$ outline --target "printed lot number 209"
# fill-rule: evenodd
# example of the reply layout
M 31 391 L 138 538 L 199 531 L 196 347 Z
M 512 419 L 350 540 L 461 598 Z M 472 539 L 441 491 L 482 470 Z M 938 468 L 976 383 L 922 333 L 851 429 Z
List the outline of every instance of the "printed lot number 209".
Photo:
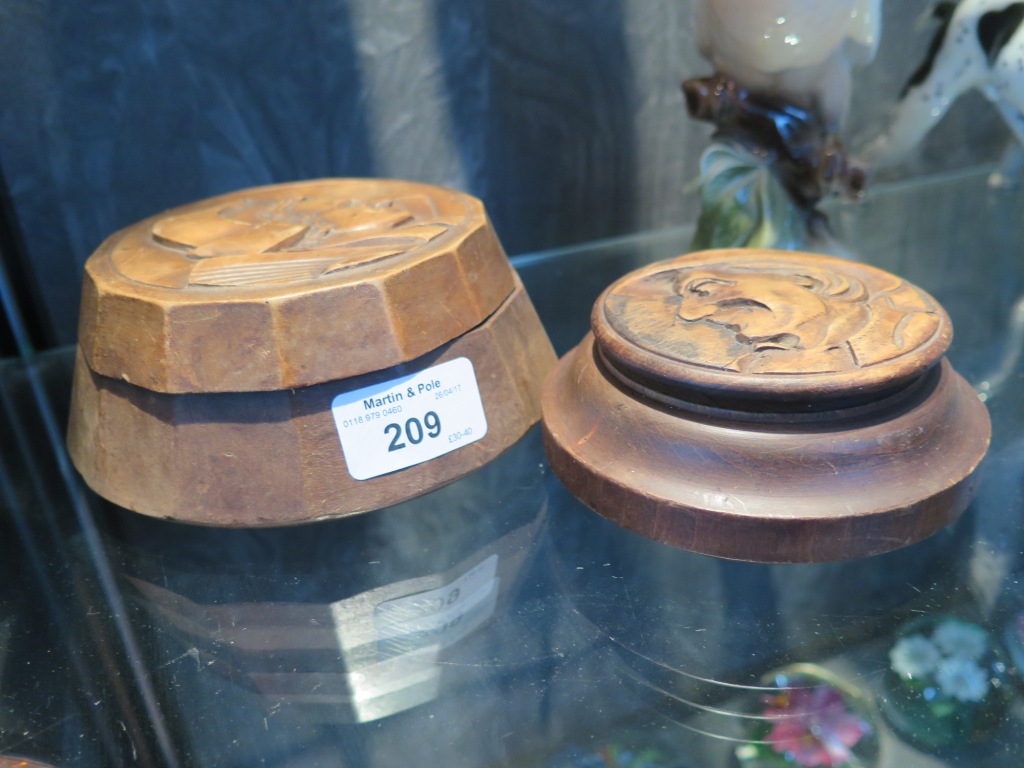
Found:
M 367 480 L 425 462 L 459 449 L 484 437 L 487 432 L 487 422 L 472 362 L 466 357 L 447 361 L 415 373 L 340 394 L 332 400 L 331 407 L 348 471 L 355 480 Z
M 425 437 L 434 438 L 439 437 L 442 429 L 440 418 L 436 412 L 429 411 L 424 415 L 422 423 L 415 417 L 406 420 L 404 427 L 398 423 L 389 423 L 384 428 L 385 435 L 391 435 L 391 441 L 388 448 L 388 452 L 393 452 L 407 447 L 407 443 L 402 441 L 403 434 L 408 443 L 415 445 L 421 444 Z

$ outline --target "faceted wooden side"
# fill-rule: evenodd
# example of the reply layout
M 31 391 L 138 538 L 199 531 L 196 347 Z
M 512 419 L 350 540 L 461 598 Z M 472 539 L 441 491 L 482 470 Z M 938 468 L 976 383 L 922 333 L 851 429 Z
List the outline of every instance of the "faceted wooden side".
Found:
M 352 514 L 398 503 L 459 478 L 494 458 L 521 437 L 540 417 L 540 386 L 556 358 L 529 298 L 518 281 L 514 292 L 487 322 L 443 347 L 396 369 L 308 387 L 271 392 L 221 393 L 171 395 L 151 391 L 90 371 L 83 354 L 78 356 L 74 402 L 68 441 L 71 457 L 89 485 L 99 494 L 116 504 L 148 515 L 206 525 L 229 526 L 273 526 Z M 472 360 L 489 426 L 485 437 L 456 451 L 400 471 L 367 480 L 355 481 L 347 470 L 330 406 L 334 396 L 461 357 Z
M 86 263 L 79 335 L 80 348 L 88 366 L 101 375 L 162 393 L 268 391 L 339 380 L 411 361 L 479 325 L 506 300 L 514 286 L 513 271 L 479 200 L 450 190 L 408 182 L 361 179 L 334 179 L 255 188 L 206 200 L 148 219 L 111 236 Z

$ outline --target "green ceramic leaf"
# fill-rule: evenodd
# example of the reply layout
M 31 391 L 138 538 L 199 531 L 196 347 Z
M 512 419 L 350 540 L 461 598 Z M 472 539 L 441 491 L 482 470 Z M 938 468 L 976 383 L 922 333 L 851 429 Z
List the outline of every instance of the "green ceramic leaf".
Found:
M 700 191 L 702 207 L 692 247 L 696 249 L 728 247 L 755 247 L 793 249 L 803 247 L 808 237 L 803 217 L 764 160 L 738 146 L 719 142 L 708 147 L 701 159 Z

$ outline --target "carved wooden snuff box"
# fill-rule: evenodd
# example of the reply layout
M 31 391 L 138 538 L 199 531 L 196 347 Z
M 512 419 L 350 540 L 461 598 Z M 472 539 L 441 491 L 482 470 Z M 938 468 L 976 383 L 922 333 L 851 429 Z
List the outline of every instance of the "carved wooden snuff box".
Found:
M 92 489 L 116 504 L 149 515 L 200 524 L 227 526 L 283 525 L 362 512 L 407 500 L 461 477 L 498 456 L 539 419 L 540 384 L 556 359 L 551 345 L 478 200 L 450 190 L 414 183 L 384 180 L 333 179 L 256 188 L 195 203 L 148 219 L 111 236 L 86 263 L 69 439 L 72 460 Z
M 975 472 L 987 449 L 991 430 L 987 411 L 970 386 L 943 357 L 952 337 L 951 320 L 929 294 L 893 275 L 867 265 L 814 254 L 746 249 L 702 251 L 646 267 L 615 282 L 599 298 L 592 313 L 592 332 L 560 362 L 546 383 L 542 399 L 545 447 L 554 471 L 569 490 L 592 509 L 628 529 L 677 547 L 726 558 L 763 562 L 828 562 L 878 554 L 921 540 L 958 518 L 975 491 Z

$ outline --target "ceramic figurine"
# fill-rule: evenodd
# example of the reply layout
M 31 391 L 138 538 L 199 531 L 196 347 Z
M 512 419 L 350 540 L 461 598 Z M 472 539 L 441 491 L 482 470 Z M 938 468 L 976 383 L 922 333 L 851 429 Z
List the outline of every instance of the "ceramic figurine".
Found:
M 859 196 L 865 181 L 864 169 L 849 161 L 838 135 L 850 101 L 851 67 L 869 62 L 876 53 L 880 31 L 881 0 L 836 0 L 827 4 L 808 0 L 696 0 L 693 10 L 699 50 L 715 69 L 713 76 L 687 80 L 682 84 L 690 116 L 715 124 L 715 141 L 702 157 L 700 182 L 703 208 L 694 244 L 695 248 L 741 246 L 799 248 L 820 242 L 827 235 L 823 217 L 816 209 L 821 199 L 836 192 Z
M 870 156 L 875 163 L 893 163 L 906 156 L 943 117 L 957 98 L 972 89 L 978 90 L 992 102 L 1015 137 L 1009 146 L 998 169 L 989 178 L 990 185 L 999 187 L 1015 185 L 1024 166 L 1024 52 L 1024 5 L 1006 0 L 964 0 L 958 4 L 943 2 L 936 5 L 933 13 L 939 24 L 925 59 L 910 79 L 901 95 L 891 127 L 871 149 Z
M 776 95 L 797 106 L 819 112 L 830 130 L 838 130 L 849 104 L 851 64 L 867 64 L 876 53 L 880 31 L 881 0 L 834 0 L 826 4 L 817 0 L 697 0 L 694 5 L 694 18 L 700 52 L 713 64 L 717 73 L 733 78 L 744 87 L 756 93 Z
M 882 712 L 894 729 L 910 742 L 927 749 L 945 750 L 965 747 L 986 740 L 1003 720 L 1011 695 L 1007 684 L 1008 668 L 990 633 L 974 623 L 953 616 L 929 615 L 911 621 L 901 627 L 888 653 L 888 672 L 885 679 L 886 692 L 880 703 Z

